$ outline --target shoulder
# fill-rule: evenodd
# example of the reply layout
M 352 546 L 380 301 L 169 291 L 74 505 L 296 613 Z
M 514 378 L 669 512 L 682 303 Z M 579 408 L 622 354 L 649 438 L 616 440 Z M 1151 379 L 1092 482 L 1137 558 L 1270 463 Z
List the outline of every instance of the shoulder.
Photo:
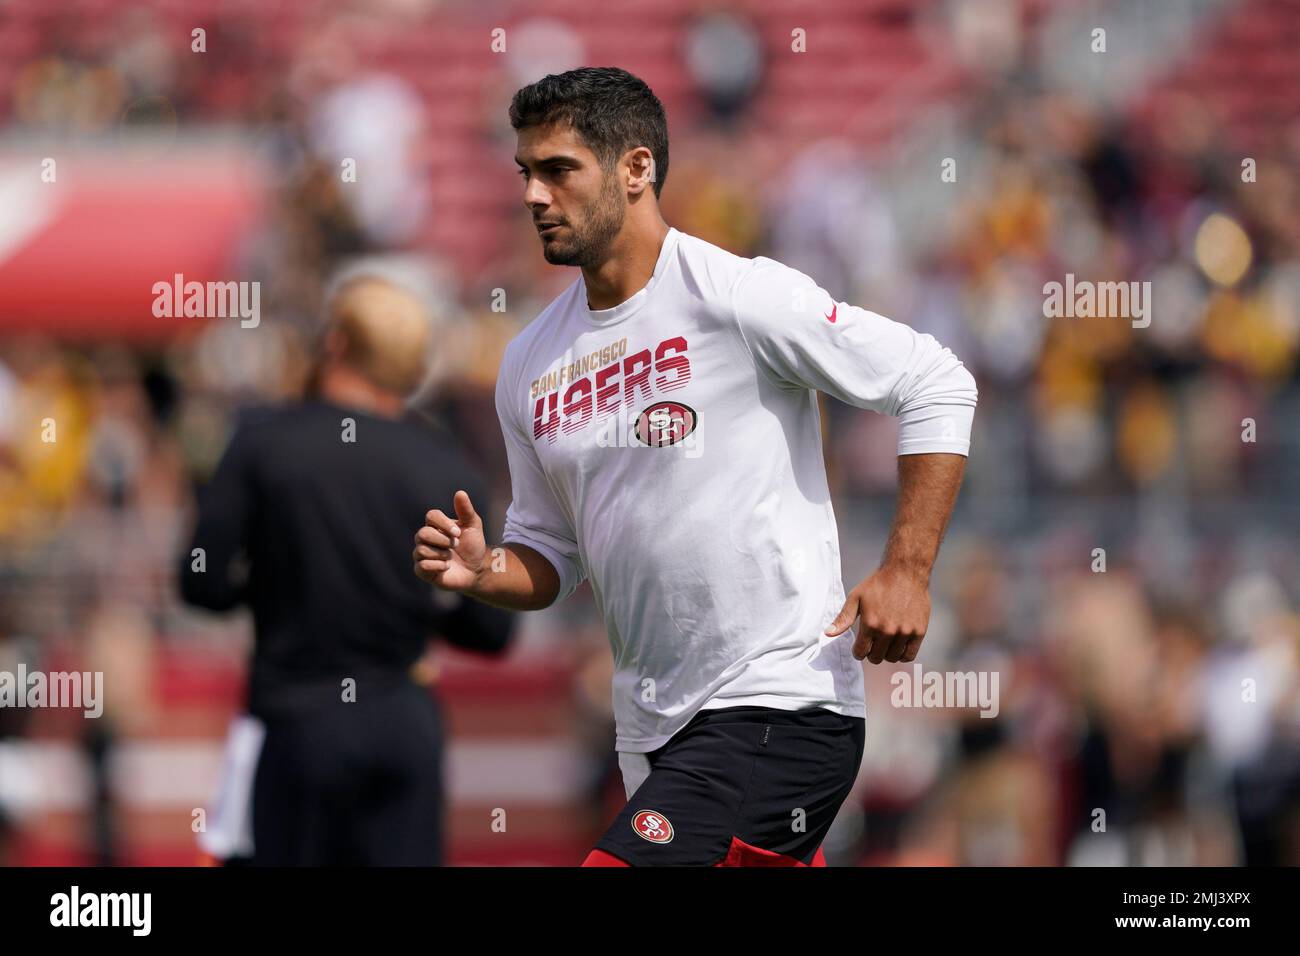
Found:
M 760 256 L 747 261 L 748 267 L 739 278 L 733 291 L 739 307 L 755 310 L 781 302 L 787 302 L 797 294 L 803 294 L 818 287 L 814 279 L 801 271 L 776 260 Z
M 301 423 L 302 405 L 295 403 L 249 405 L 236 409 L 228 420 L 224 441 L 224 446 L 220 446 L 220 458 L 225 468 L 243 474 L 259 469 L 263 463 L 273 458 L 274 451 L 282 447 L 286 438 L 294 434 L 296 426 Z
M 414 453 L 456 482 L 479 484 L 480 476 L 469 448 L 459 435 L 439 413 L 421 409 L 409 409 L 404 416 L 394 424 Z
M 498 370 L 495 391 L 495 404 L 501 424 L 517 424 L 516 419 L 523 413 L 526 384 L 544 373 L 547 365 L 553 361 L 559 343 L 561 352 L 568 346 L 565 342 L 566 330 L 571 331 L 572 314 L 579 304 L 581 283 L 575 280 L 528 324 L 511 338 L 504 349 Z
M 509 341 L 504 351 L 498 379 L 518 376 L 524 373 L 534 356 L 545 352 L 545 347 L 550 339 L 562 333 L 561 329 L 574 309 L 581 284 L 577 279 L 572 283 Z
M 692 235 L 681 233 L 677 244 L 676 257 L 684 280 L 704 297 L 729 303 L 737 285 L 755 266 L 762 258 L 748 258 L 738 255 Z
M 258 404 L 246 406 L 237 410 L 231 423 L 231 442 L 237 439 L 243 442 L 261 442 L 294 428 L 310 413 L 308 403 L 293 402 L 274 404 Z
M 816 282 L 805 274 L 781 262 L 764 256 L 748 257 L 737 255 L 696 237 L 682 234 L 678 248 L 684 274 L 707 297 L 712 298 L 743 316 L 747 313 L 759 312 L 776 303 L 790 300 L 796 291 L 816 288 Z

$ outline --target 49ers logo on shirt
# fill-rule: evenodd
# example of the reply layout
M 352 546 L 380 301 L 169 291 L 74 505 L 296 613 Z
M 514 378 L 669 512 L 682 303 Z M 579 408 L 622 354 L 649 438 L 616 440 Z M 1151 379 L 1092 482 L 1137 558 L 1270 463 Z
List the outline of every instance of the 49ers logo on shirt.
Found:
M 693 432 L 699 419 L 696 412 L 690 407 L 681 403 L 670 401 L 663 401 L 645 408 L 636 419 L 635 432 L 637 439 L 644 444 L 654 447 L 669 446 L 681 441 Z
M 654 843 L 665 844 L 671 841 L 674 835 L 673 827 L 664 815 L 652 810 L 641 810 L 636 813 L 632 819 L 632 827 L 637 834 L 648 841 Z

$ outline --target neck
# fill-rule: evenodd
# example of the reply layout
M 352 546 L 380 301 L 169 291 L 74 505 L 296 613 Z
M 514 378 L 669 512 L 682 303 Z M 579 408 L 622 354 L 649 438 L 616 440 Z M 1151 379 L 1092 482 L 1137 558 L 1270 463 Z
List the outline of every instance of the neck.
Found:
M 362 411 L 376 416 L 395 419 L 401 417 L 405 406 L 403 398 L 377 386 L 350 368 L 336 365 L 322 372 L 319 382 L 318 395 L 323 399 L 333 404 Z
M 583 267 L 582 271 L 586 288 L 589 308 L 602 311 L 617 306 L 645 287 L 653 274 L 669 226 L 656 211 L 653 219 L 643 224 L 635 224 L 629 220 L 611 245 L 610 252 L 603 263 L 595 267 Z

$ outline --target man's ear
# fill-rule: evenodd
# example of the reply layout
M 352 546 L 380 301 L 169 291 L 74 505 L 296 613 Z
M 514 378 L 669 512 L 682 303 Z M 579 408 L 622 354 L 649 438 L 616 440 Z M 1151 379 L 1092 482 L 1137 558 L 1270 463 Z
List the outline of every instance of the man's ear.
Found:
M 647 149 L 638 149 L 632 152 L 630 160 L 632 184 L 638 187 L 638 191 L 645 190 L 652 190 L 656 177 L 655 163 L 653 154 Z

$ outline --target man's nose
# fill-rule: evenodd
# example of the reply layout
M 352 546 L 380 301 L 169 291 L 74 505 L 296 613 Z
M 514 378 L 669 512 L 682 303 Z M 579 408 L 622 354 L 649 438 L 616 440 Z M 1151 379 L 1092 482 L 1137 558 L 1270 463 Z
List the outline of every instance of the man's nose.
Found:
M 545 187 L 537 177 L 531 177 L 528 181 L 524 195 L 524 204 L 531 209 L 537 206 L 550 206 L 551 198 Z

